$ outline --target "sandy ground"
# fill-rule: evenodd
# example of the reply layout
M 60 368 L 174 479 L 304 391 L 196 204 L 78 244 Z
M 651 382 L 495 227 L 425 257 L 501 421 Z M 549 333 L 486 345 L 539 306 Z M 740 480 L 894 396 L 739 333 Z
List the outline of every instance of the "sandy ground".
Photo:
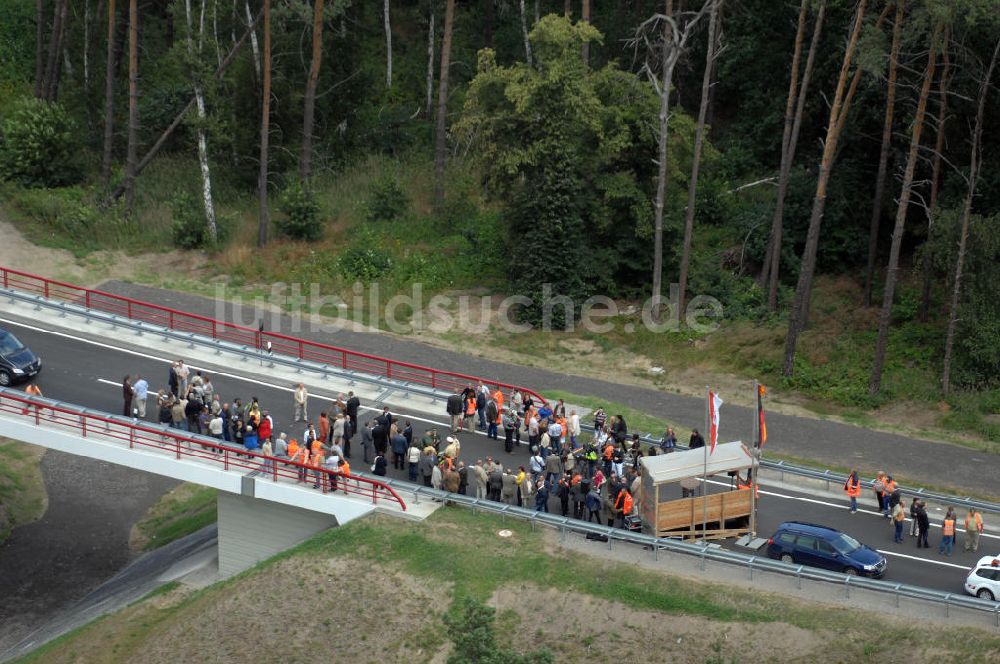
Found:
M 202 252 L 187 252 L 176 250 L 162 253 L 130 255 L 120 251 L 97 251 L 78 261 L 69 251 L 35 245 L 26 240 L 13 224 L 6 220 L 4 213 L 0 208 L 0 237 L 4 238 L 0 246 L 0 265 L 50 278 L 90 287 L 112 278 L 135 279 L 140 275 L 157 275 L 161 277 L 181 274 L 188 278 L 195 277 L 207 264 L 207 258 Z

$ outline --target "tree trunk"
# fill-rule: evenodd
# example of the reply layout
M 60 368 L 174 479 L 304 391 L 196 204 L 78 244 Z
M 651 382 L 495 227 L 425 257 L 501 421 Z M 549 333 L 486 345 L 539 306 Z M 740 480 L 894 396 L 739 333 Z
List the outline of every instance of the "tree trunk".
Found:
M 218 30 L 218 0 L 213 0 L 212 16 L 213 32 L 213 38 L 216 54 L 217 62 L 217 66 L 221 64 L 222 60 L 222 55 Z
M 202 181 L 202 193 L 209 239 L 213 245 L 218 241 L 217 223 L 213 199 L 205 126 L 206 113 L 201 84 L 197 79 L 196 74 L 193 86 L 197 109 L 198 120 L 197 137 L 199 163 Z M 191 7 L 191 0 L 185 0 L 185 10 L 187 33 L 186 43 L 189 58 L 194 62 L 196 55 L 200 59 L 204 37 L 204 22 L 205 0 L 201 0 L 201 8 L 197 54 L 194 46 Z
M 48 64 L 43 94 L 46 101 L 51 103 L 56 101 L 61 73 L 61 67 L 59 59 L 62 53 L 68 7 L 68 0 L 57 0 L 55 7 L 55 12 L 52 31 L 50 37 L 48 57 Z
M 804 115 L 804 108 L 825 19 L 826 1 L 822 0 L 818 9 L 811 42 L 799 88 L 794 118 L 784 164 L 779 173 L 779 184 L 775 211 L 772 223 L 771 252 L 766 254 L 771 262 L 768 277 L 768 306 L 770 311 L 776 311 L 778 303 L 778 290 L 780 283 L 780 272 L 784 206 L 787 195 L 791 170 L 794 160 Z
M 196 103 L 196 99 L 192 96 L 185 106 L 179 111 L 170 124 L 163 131 L 152 146 L 137 164 L 136 175 L 137 177 L 156 156 L 167 140 L 181 123 L 187 113 Z M 215 72 L 213 76 L 213 81 L 219 81 L 224 73 L 248 38 L 254 31 L 263 14 L 261 12 L 252 22 L 227 55 L 222 64 Z M 123 195 L 126 190 L 126 185 L 123 181 L 111 194 L 108 200 L 112 201 Z
M 533 66 L 532 54 L 530 45 L 525 8 L 525 0 L 520 0 L 519 6 L 520 8 L 520 19 L 522 35 L 526 58 L 526 61 L 529 67 Z
M 312 31 L 312 49 L 311 62 L 304 99 L 303 132 L 302 152 L 300 162 L 300 176 L 304 184 L 310 180 L 312 175 L 312 149 L 315 105 L 315 98 L 322 57 L 322 43 L 324 0 L 314 0 Z
M 386 43 L 386 89 L 392 88 L 392 58 L 393 54 L 392 47 L 392 36 L 390 20 L 390 9 L 389 0 L 384 0 L 383 5 L 383 18 Z
M 425 115 L 429 120 L 432 116 L 433 110 L 434 57 L 435 50 L 434 47 L 435 44 L 434 37 L 435 15 L 432 8 L 429 17 L 429 25 L 427 55 L 426 90 Z M 494 0 L 489 0 L 490 5 Z
M 887 89 L 887 98 L 880 154 L 870 226 L 866 275 L 863 299 L 863 306 L 871 307 L 878 237 L 881 218 L 885 183 L 888 161 L 891 146 L 897 74 L 906 0 L 896 0 L 896 15 L 890 56 Z
M 674 55 L 674 36 L 671 30 L 670 23 L 665 21 L 662 52 L 660 92 L 660 107 L 658 115 L 657 174 L 657 186 L 654 202 L 654 260 L 651 293 L 652 307 L 651 311 L 654 322 L 660 322 L 661 312 L 663 249 L 662 242 L 664 210 L 666 191 L 670 102 L 670 91 L 674 66 L 677 59 Z M 666 0 L 666 16 L 672 15 L 672 0 Z
M 262 107 L 260 131 L 259 175 L 258 184 L 259 206 L 258 247 L 262 247 L 267 243 L 269 226 L 268 193 L 269 123 L 270 116 L 271 70 L 271 0 L 263 0 L 263 32 L 262 85 Z
M 572 0 L 564 0 L 564 16 L 570 17 L 572 13 Z
M 582 0 L 581 9 L 581 22 L 590 23 L 591 13 L 591 5 L 590 0 Z M 589 67 L 590 46 L 589 42 L 585 42 L 582 46 L 582 57 L 584 65 Z
M 932 158 L 932 169 L 928 210 L 928 240 L 931 235 L 936 214 L 940 183 L 940 174 L 945 135 L 945 125 L 947 121 L 948 99 L 948 90 L 950 83 L 950 26 L 946 26 L 944 30 L 942 53 L 943 66 L 938 88 L 939 102 L 939 110 L 936 123 L 936 141 L 934 154 Z M 933 270 L 933 262 L 930 255 L 925 255 L 922 264 L 922 285 L 921 302 L 918 313 L 918 317 L 921 322 L 927 322 L 929 316 Z
M 788 147 L 794 122 L 799 78 L 799 71 L 809 5 L 809 0 L 802 0 L 798 19 L 797 30 L 794 42 L 789 89 L 786 102 L 779 174 L 779 192 L 772 224 L 772 228 L 757 282 L 762 286 L 768 282 L 772 261 L 771 256 L 778 233 L 776 226 L 779 215 L 779 210 L 783 205 L 783 198 L 781 188 L 782 184 L 788 185 L 784 177 L 786 165 L 788 161 Z
M 839 121 L 840 114 L 850 110 L 842 106 L 844 101 L 844 90 L 862 29 L 867 0 L 860 0 L 856 10 L 854 23 L 844 56 L 833 103 L 831 107 L 824 149 L 819 169 L 816 193 L 814 199 L 793 307 L 789 322 L 784 358 L 783 374 L 788 378 L 794 373 L 794 361 L 798 337 L 802 330 L 812 286 L 820 230 L 826 199 L 826 192 L 842 127 Z
M 129 0 L 129 106 L 125 189 L 126 205 L 129 215 L 133 215 L 135 210 L 135 181 L 138 174 L 137 161 L 137 148 L 139 125 L 138 100 L 138 17 L 137 0 Z
M 680 263 L 678 313 L 679 319 L 683 321 L 686 302 L 686 292 L 696 204 L 696 199 L 705 127 L 713 69 L 716 56 L 716 45 L 718 30 L 718 13 L 723 0 L 708 0 L 711 4 L 709 17 L 708 40 L 706 51 L 706 60 L 703 75 L 703 84 L 696 129 L 694 149 L 688 193 L 682 254 Z
M 44 0 L 36 0 L 36 29 L 35 62 L 34 95 L 37 98 L 43 98 L 44 84 L 46 68 L 46 52 L 44 48 L 45 24 L 45 15 Z
M 905 170 L 892 238 L 884 288 L 882 309 L 880 314 L 875 353 L 869 385 L 869 394 L 877 394 L 880 390 L 886 350 L 888 330 L 890 326 L 895 287 L 897 279 L 899 254 L 910 200 L 912 195 L 914 175 L 918 159 L 922 133 L 925 121 L 926 109 L 934 73 L 940 27 L 936 26 L 931 37 L 930 46 L 924 78 L 914 119 L 909 152 Z
M 484 0 L 485 9 L 484 26 L 484 46 L 487 48 L 493 48 L 495 16 L 495 4 L 496 0 Z M 433 4 L 430 10 L 433 16 Z
M 951 387 L 951 366 L 954 338 L 957 325 L 960 301 L 961 285 L 972 205 L 975 196 L 980 171 L 983 127 L 986 101 L 989 91 L 989 86 L 1000 55 L 1000 40 L 996 45 L 987 71 L 980 87 L 976 119 L 974 129 L 967 192 L 963 207 L 959 248 L 953 280 L 953 289 L 945 345 L 942 376 L 942 388 L 945 395 L 949 394 Z
M 261 61 L 259 45 L 255 29 L 252 27 L 255 23 L 253 22 L 250 7 L 249 0 L 245 0 L 244 6 L 245 12 L 245 18 L 248 26 L 251 26 L 250 38 L 255 72 L 257 81 L 261 80 Z
M 434 208 L 436 213 L 440 215 L 444 212 L 445 194 L 445 173 L 448 87 L 449 81 L 450 55 L 454 16 L 455 0 L 447 0 L 439 77 L 438 100 L 438 112 L 435 141 L 435 167 Z
M 82 53 L 83 67 L 84 93 L 85 97 L 89 97 L 90 71 L 89 53 L 90 49 L 90 0 L 85 0 L 84 10 L 83 33 L 83 55 Z
M 115 70 L 114 53 L 114 42 L 116 11 L 116 0 L 108 0 L 108 7 L 105 85 L 104 122 L 104 135 L 102 155 L 102 180 L 105 190 L 110 186 L 112 153 L 113 149 L 114 93 L 114 74 Z

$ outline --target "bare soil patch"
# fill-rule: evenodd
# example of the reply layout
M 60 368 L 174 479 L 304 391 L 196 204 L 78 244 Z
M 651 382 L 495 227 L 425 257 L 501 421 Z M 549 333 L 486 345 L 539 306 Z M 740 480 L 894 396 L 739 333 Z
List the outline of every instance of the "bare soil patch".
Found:
M 146 281 L 154 277 L 158 280 L 170 278 L 171 274 L 178 277 L 195 278 L 204 273 L 208 263 L 205 253 L 173 250 L 161 253 L 130 255 L 121 251 L 100 251 L 91 253 L 85 258 L 78 260 L 67 250 L 40 246 L 30 243 L 15 226 L 4 218 L 4 213 L 0 209 L 0 235 L 5 239 L 0 245 L 0 265 L 54 279 L 69 281 L 75 284 L 91 287 L 109 279 L 126 279 Z

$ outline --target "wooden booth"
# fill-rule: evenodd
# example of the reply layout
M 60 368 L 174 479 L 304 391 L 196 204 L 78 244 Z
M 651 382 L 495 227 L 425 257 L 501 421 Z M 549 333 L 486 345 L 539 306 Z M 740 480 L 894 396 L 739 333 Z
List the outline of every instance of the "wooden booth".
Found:
M 641 487 L 639 499 L 639 510 L 644 532 L 660 537 L 692 537 L 723 538 L 739 536 L 748 533 L 752 508 L 751 489 L 740 489 L 739 477 L 746 479 L 753 464 L 752 453 L 740 442 L 717 444 L 715 451 L 707 458 L 707 477 L 722 484 L 706 483 L 699 479 L 706 473 L 705 454 L 702 448 L 661 455 L 642 457 L 641 462 Z M 695 494 L 682 498 L 685 489 Z M 703 490 L 707 491 L 707 498 L 702 494 Z

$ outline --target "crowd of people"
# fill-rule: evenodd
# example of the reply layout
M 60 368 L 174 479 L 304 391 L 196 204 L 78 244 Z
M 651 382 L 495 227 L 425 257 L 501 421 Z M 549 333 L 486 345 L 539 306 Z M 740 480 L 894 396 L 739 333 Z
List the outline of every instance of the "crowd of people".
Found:
M 627 422 L 621 414 L 609 415 L 601 408 L 593 413 L 593 434 L 583 439 L 579 414 L 563 402 L 535 404 L 531 396 L 514 390 L 508 394 L 480 383 L 452 396 L 446 404 L 452 427 L 444 441 L 433 426 L 417 437 L 410 422 L 394 417 L 387 406 L 375 417 L 359 423 L 360 399 L 352 392 L 338 395 L 313 423 L 309 419 L 309 393 L 301 382 L 293 391 L 294 422 L 304 428 L 298 436 L 277 432 L 271 412 L 253 395 L 245 405 L 240 397 L 226 402 L 216 390 L 209 375 L 178 360 L 171 364 L 166 387 L 155 393 L 157 419 L 161 424 L 210 437 L 251 453 L 292 461 L 313 468 L 313 487 L 332 489 L 322 468 L 349 475 L 352 442 L 361 446 L 362 464 L 377 476 L 387 476 L 389 467 L 405 473 L 409 480 L 427 486 L 547 512 L 557 510 L 563 515 L 628 528 L 635 513 L 641 457 L 674 451 L 678 441 L 672 429 L 666 430 L 659 446 L 642 447 L 638 434 L 629 435 Z M 461 443 L 456 434 L 477 429 L 484 431 L 489 439 L 498 440 L 502 431 L 504 452 L 511 456 L 525 444 L 531 456 L 526 464 L 489 457 L 471 462 L 461 457 Z M 125 415 L 145 419 L 150 390 L 148 381 L 139 374 L 122 379 L 123 405 Z M 696 429 L 688 442 L 693 449 L 704 445 L 704 440 Z M 308 482 L 309 469 L 299 466 L 299 481 Z
M 155 393 L 156 418 L 159 423 L 176 429 L 217 439 L 222 444 L 249 453 L 298 463 L 298 480 L 307 483 L 311 472 L 314 488 L 337 491 L 337 476 L 350 476 L 351 441 L 357 429 L 360 400 L 352 391 L 338 396 L 332 400 L 328 409 L 321 412 L 315 424 L 309 420 L 308 406 L 309 394 L 304 384 L 300 383 L 293 390 L 294 425 L 302 427 L 301 434 L 278 432 L 271 414 L 254 395 L 245 404 L 240 397 L 226 402 L 215 389 L 210 375 L 197 370 L 193 371 L 181 359 L 171 363 L 166 387 Z M 140 375 L 127 375 L 122 381 L 123 409 L 126 416 L 145 419 L 150 392 L 148 381 Z M 265 460 L 261 467 L 265 470 L 270 469 L 271 460 Z
M 871 483 L 876 503 L 883 516 L 892 523 L 894 543 L 905 543 L 903 532 L 908 511 L 904 507 L 900 489 L 892 476 L 880 470 Z M 931 521 L 928 514 L 926 501 L 913 496 L 908 509 L 910 520 L 909 536 L 916 538 L 917 548 L 931 548 L 928 539 Z M 938 548 L 939 554 L 951 557 L 956 541 L 956 529 L 958 521 L 958 513 L 954 506 L 949 506 L 941 522 L 942 535 Z M 984 524 L 981 515 L 974 507 L 970 507 L 964 521 L 964 550 L 974 552 L 978 551 L 980 537 L 984 530 Z M 848 497 L 850 514 L 857 513 L 858 499 L 861 494 L 861 482 L 859 472 L 854 468 L 844 484 L 844 490 Z

